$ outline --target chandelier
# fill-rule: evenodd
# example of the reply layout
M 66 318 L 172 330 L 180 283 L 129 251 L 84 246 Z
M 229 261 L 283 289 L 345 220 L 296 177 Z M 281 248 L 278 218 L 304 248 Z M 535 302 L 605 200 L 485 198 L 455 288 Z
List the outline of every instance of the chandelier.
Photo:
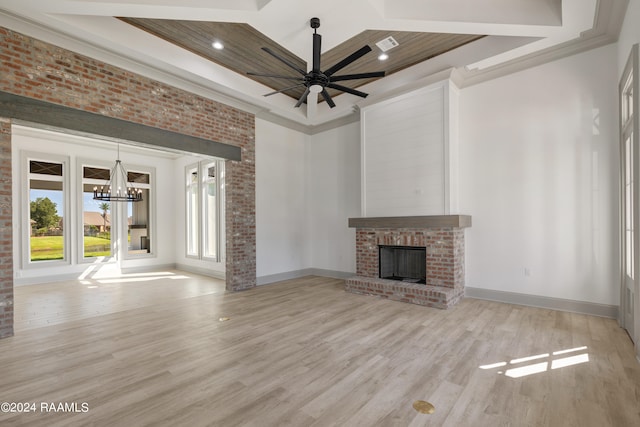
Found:
M 121 162 L 119 158 L 119 143 L 118 148 L 117 159 L 114 166 L 111 170 L 109 179 L 102 187 L 94 186 L 93 191 L 94 195 L 92 199 L 110 202 L 138 202 L 143 200 L 142 195 L 142 190 L 134 186 L 128 179 L 128 174 Z M 126 188 L 122 189 L 122 184 L 124 184 Z M 114 193 L 114 185 L 118 185 L 117 186 Z

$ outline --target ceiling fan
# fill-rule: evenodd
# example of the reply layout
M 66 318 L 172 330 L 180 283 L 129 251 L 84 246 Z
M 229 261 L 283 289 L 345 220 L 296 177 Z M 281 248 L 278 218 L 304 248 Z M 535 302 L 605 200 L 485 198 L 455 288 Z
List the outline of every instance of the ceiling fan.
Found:
M 298 100 L 294 107 L 299 107 L 306 101 L 310 93 L 316 94 L 320 93 L 331 108 L 335 107 L 335 103 L 326 88 L 330 88 L 365 98 L 369 94 L 335 83 L 340 81 L 384 77 L 385 71 L 351 74 L 334 76 L 334 74 L 372 50 L 367 44 L 323 72 L 320 64 L 321 54 L 321 35 L 316 32 L 320 25 L 320 18 L 311 18 L 310 25 L 314 30 L 313 39 L 313 61 L 311 71 L 307 72 L 267 47 L 260 48 L 302 75 L 297 77 L 247 72 L 251 76 L 298 80 L 296 85 L 275 91 L 264 95 L 265 97 L 303 86 L 307 88 Z

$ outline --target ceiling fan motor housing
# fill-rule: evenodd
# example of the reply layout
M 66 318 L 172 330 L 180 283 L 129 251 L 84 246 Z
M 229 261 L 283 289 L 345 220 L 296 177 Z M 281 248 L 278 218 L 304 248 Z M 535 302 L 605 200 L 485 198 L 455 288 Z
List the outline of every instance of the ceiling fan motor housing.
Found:
M 318 85 L 324 88 L 330 82 L 329 77 L 322 73 L 317 73 L 313 72 L 309 72 L 304 78 L 306 86 L 314 85 Z

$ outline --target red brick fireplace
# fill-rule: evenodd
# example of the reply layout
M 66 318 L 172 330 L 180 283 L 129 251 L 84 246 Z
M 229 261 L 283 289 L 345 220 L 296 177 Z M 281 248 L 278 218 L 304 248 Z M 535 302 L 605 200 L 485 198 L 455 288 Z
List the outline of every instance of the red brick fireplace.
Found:
M 346 280 L 345 290 L 354 293 L 379 296 L 384 298 L 438 308 L 449 308 L 458 302 L 464 294 L 464 228 L 471 226 L 471 217 L 463 215 L 388 217 L 380 218 L 349 218 L 349 227 L 356 228 L 356 260 L 357 276 Z M 402 281 L 379 278 L 379 246 L 422 247 L 426 248 L 426 285 Z

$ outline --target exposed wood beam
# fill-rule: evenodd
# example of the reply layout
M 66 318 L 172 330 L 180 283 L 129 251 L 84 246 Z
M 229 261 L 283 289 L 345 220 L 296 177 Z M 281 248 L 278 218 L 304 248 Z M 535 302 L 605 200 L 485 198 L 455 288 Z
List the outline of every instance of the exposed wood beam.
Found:
M 238 161 L 241 161 L 241 148 L 223 143 L 204 139 L 101 115 L 9 93 L 0 91 L 0 116 L 68 130 L 85 134 L 99 135 L 122 140 L 142 143 L 156 148 L 182 151 Z

